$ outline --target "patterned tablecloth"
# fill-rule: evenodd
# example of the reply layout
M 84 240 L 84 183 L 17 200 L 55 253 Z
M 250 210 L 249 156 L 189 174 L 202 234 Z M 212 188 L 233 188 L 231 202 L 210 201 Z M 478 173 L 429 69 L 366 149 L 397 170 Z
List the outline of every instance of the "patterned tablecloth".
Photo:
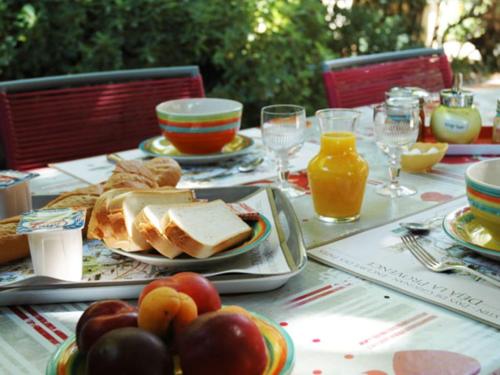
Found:
M 500 332 L 476 321 L 363 280 L 344 272 L 310 261 L 305 270 L 282 287 L 271 292 L 223 296 L 223 304 L 238 304 L 276 321 L 292 336 L 296 351 L 293 374 L 358 374 L 375 375 L 492 374 L 500 374 Z M 315 219 L 310 194 L 291 201 L 301 222 L 306 245 L 311 248 L 387 223 L 460 196 L 464 194 L 463 171 L 468 164 L 480 159 L 476 157 L 462 157 L 445 160 L 426 175 L 402 174 L 402 181 L 417 188 L 417 195 L 393 201 L 375 194 L 374 189 L 387 178 L 384 157 L 376 150 L 367 125 L 358 143 L 360 151 L 370 161 L 370 175 L 360 221 L 354 224 L 340 225 L 325 225 Z M 67 303 L 69 304 L 0 307 L 0 374 L 43 374 L 50 355 L 72 332 L 87 303 Z M 185 178 L 183 186 L 224 186 L 258 180 L 262 183 L 270 181 L 274 175 L 273 167 L 265 164 L 252 174 L 225 176 L 201 183 Z M 35 194 L 61 190 L 65 187 L 82 185 L 81 181 L 51 169 L 43 169 L 41 178 L 34 185 Z M 307 180 L 303 171 L 308 159 L 299 153 L 293 164 L 295 171 L 289 179 L 307 192 Z M 311 143 L 303 149 L 309 153 L 317 151 L 317 145 Z M 260 132 L 250 129 L 247 133 L 259 142 Z

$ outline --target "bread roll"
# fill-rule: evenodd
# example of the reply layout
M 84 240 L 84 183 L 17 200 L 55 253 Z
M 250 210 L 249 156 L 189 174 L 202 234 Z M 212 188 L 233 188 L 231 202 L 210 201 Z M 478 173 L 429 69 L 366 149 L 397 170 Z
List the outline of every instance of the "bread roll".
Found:
M 154 188 L 158 187 L 155 176 L 149 169 L 145 167 L 143 162 L 135 160 L 124 160 L 118 162 L 111 176 L 104 185 L 104 191 L 119 188 L 130 188 L 141 189 Z
M 170 186 L 175 187 L 179 181 L 182 174 L 181 169 L 179 165 L 174 159 L 170 158 L 155 158 L 150 160 L 145 163 L 145 167 L 151 171 L 155 177 L 156 182 L 160 187 L 165 186 Z

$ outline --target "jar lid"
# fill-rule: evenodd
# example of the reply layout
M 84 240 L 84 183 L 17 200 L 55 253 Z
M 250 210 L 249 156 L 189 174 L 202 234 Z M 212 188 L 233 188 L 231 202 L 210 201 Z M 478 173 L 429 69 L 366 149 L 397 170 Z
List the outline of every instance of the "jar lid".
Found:
M 28 234 L 37 232 L 60 231 L 78 229 L 82 229 L 85 223 L 85 209 L 60 208 L 58 209 L 44 209 L 34 210 L 23 213 L 17 227 L 16 234 Z
M 0 189 L 7 188 L 20 183 L 25 182 L 39 176 L 37 173 L 26 172 L 22 172 L 14 170 L 0 170 Z
M 388 107 L 397 108 L 395 107 L 404 108 L 412 108 L 419 107 L 419 100 L 417 97 L 411 96 L 397 96 L 395 97 L 391 97 L 387 99 L 385 103 Z
M 417 87 L 393 87 L 387 92 L 386 96 L 387 98 L 391 97 L 412 96 L 416 97 L 419 99 L 423 100 L 427 99 L 430 95 L 429 92 L 424 89 Z
M 462 73 L 457 73 L 459 74 L 454 75 L 453 85 L 452 89 L 441 90 L 440 95 L 440 102 L 444 105 L 450 107 L 460 108 L 471 107 L 473 104 L 474 96 L 472 92 L 464 90 L 462 90 L 463 81 L 463 77 Z
M 453 89 L 447 89 L 440 92 L 440 102 L 444 105 L 450 107 L 457 107 L 461 108 L 470 107 L 473 105 L 474 97 L 473 93 L 469 91 L 456 91 Z

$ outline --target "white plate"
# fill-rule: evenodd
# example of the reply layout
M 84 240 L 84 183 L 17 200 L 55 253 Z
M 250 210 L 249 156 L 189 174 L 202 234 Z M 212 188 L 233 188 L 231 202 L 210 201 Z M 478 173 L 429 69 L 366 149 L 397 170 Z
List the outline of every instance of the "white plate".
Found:
M 157 266 L 164 267 L 188 269 L 199 269 L 211 266 L 215 264 L 245 253 L 259 246 L 269 235 L 271 231 L 271 224 L 265 216 L 259 214 L 259 220 L 254 222 L 247 222 L 253 228 L 253 235 L 249 240 L 231 249 L 226 250 L 204 259 L 193 258 L 185 254 L 183 254 L 173 259 L 168 258 L 153 250 L 146 252 L 129 252 L 119 249 L 109 249 L 112 251 L 123 256 L 131 258 L 141 262 Z

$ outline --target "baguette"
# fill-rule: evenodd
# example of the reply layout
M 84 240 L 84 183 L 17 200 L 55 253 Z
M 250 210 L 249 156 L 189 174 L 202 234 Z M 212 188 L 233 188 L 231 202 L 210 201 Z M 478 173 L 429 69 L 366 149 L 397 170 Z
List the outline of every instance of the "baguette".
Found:
M 168 213 L 170 220 L 164 231 L 165 235 L 173 244 L 184 252 L 195 258 L 207 258 L 217 253 L 232 247 L 244 241 L 252 235 L 252 228 L 241 219 L 221 200 L 214 201 L 202 204 L 176 207 L 169 209 Z
M 21 235 L 16 233 L 17 225 L 21 217 L 17 216 L 6 219 L 0 221 L 0 264 L 2 264 L 29 256 L 29 245 L 26 235 Z

